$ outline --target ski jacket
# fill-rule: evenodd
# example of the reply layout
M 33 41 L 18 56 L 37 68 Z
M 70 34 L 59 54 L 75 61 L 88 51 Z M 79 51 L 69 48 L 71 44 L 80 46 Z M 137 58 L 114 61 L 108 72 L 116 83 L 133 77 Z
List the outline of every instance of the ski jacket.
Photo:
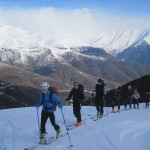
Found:
M 96 84 L 95 90 L 96 92 L 96 97 L 99 98 L 100 96 L 100 98 L 104 96 L 104 88 L 105 84 L 103 82 L 102 84 L 98 85 L 100 84 Z
M 96 85 L 91 95 L 97 98 L 103 98 L 105 93 L 105 83 L 100 83 L 102 84 L 96 84 Z
M 120 90 L 117 89 L 116 91 L 115 88 L 112 92 L 112 96 L 113 100 L 118 100 L 116 101 L 120 100 L 121 96 L 121 94 Z
M 138 100 L 140 97 L 139 93 L 133 93 L 132 98 L 133 99 L 134 99 Z
M 70 92 L 68 97 L 67 100 L 71 100 L 70 99 L 73 95 L 73 103 L 76 104 L 80 104 L 85 98 L 84 94 L 81 90 L 73 88 Z
M 40 95 L 39 99 L 39 103 L 34 106 L 39 107 L 43 105 L 42 111 L 43 110 L 49 112 L 53 112 L 57 110 L 53 109 L 53 108 L 56 103 L 59 107 L 60 108 L 64 107 L 63 106 L 62 102 L 61 102 L 55 93 L 52 93 L 52 99 L 53 103 L 51 102 L 50 101 L 50 91 L 49 91 L 45 94 L 44 95 L 44 103 L 41 101 L 43 101 L 42 92 Z
M 150 92 L 147 92 L 145 95 L 145 99 L 148 101 L 150 101 Z
M 132 97 L 132 90 L 127 90 L 126 94 L 126 98 L 131 99 Z

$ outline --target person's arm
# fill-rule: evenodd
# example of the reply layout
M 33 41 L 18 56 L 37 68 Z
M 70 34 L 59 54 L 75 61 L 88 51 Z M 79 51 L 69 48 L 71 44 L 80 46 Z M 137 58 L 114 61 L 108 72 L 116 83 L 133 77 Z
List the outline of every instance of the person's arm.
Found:
M 42 106 L 43 102 L 42 104 L 42 98 L 43 100 L 42 96 L 44 95 L 40 94 L 39 99 L 39 101 L 36 105 L 35 103 L 35 107 L 37 107 L 37 108 L 41 106 Z
M 66 101 L 69 101 L 71 98 L 73 94 L 73 89 L 72 89 L 69 94 L 68 98 L 66 98 Z
M 96 92 L 96 86 L 95 86 L 92 92 L 91 96 L 93 97 L 95 92 Z
M 85 96 L 83 92 L 80 93 L 80 99 L 82 103 L 85 99 Z
M 140 98 L 140 94 L 138 92 L 138 100 Z
M 56 102 L 60 109 L 61 107 L 62 109 L 63 105 L 61 101 L 54 92 L 52 95 L 52 99 Z

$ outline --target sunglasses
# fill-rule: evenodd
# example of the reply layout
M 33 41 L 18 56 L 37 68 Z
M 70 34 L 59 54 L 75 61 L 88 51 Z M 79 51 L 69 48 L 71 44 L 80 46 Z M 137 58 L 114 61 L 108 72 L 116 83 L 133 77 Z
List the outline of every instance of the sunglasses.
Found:
M 46 92 L 48 90 L 46 89 L 41 89 L 41 91 Z

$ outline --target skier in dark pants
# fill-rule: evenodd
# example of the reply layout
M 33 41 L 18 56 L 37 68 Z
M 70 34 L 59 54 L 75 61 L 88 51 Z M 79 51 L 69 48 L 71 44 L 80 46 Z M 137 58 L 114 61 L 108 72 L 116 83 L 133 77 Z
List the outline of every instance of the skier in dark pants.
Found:
M 145 108 L 149 108 L 150 96 L 150 92 L 146 92 L 145 95 L 145 99 L 146 105 L 145 103 Z
M 41 106 L 43 105 L 41 117 L 41 130 L 40 128 L 41 134 L 41 138 L 39 143 L 41 144 L 45 144 L 46 142 L 46 135 L 45 126 L 48 118 L 50 118 L 50 121 L 52 125 L 56 131 L 56 138 L 59 138 L 61 134 L 61 130 L 58 124 L 55 123 L 55 117 L 54 113 L 56 110 L 54 105 L 55 103 L 60 107 L 58 108 L 62 109 L 62 103 L 59 99 L 55 93 L 53 93 L 49 90 L 49 86 L 48 82 L 42 82 L 41 85 L 41 89 L 40 100 L 38 104 L 35 104 L 35 106 L 37 109 Z M 50 99 L 50 95 L 51 95 L 52 101 L 51 103 Z
M 66 97 L 66 101 L 69 101 L 73 95 L 73 112 L 75 116 L 77 119 L 76 126 L 80 126 L 81 124 L 82 119 L 81 118 L 81 111 L 80 113 L 81 109 L 81 104 L 85 98 L 83 91 L 80 90 L 78 86 L 78 84 L 79 83 L 75 82 L 74 81 L 73 86 L 72 90 L 71 90 L 69 95 L 67 99 Z
M 129 105 L 129 109 L 132 109 L 132 93 L 133 95 L 132 87 L 130 86 L 128 86 L 127 96 Z
M 135 110 L 135 104 L 137 104 L 137 110 L 139 107 L 139 102 L 138 102 L 140 97 L 139 93 L 137 89 L 135 89 L 132 95 L 133 103 L 134 107 L 133 107 Z
M 127 103 L 129 103 L 129 109 L 133 108 L 132 107 L 132 92 L 133 94 L 131 86 L 129 85 L 127 90 L 126 93 L 126 97 L 125 102 L 126 100 L 125 105 L 125 109 L 127 109 Z
M 105 84 L 103 80 L 102 79 L 98 79 L 98 84 L 96 84 L 95 88 L 92 94 L 93 97 L 93 93 L 96 92 L 95 102 L 97 113 L 97 117 L 101 118 L 102 116 L 103 118 L 103 114 L 104 100 L 104 93 L 105 89 L 104 91 Z
M 121 97 L 121 93 L 118 87 L 119 86 L 115 86 L 113 91 L 112 92 L 112 111 L 114 114 L 115 110 L 114 109 L 116 103 L 118 107 L 117 113 L 118 112 L 120 112 L 120 103 Z

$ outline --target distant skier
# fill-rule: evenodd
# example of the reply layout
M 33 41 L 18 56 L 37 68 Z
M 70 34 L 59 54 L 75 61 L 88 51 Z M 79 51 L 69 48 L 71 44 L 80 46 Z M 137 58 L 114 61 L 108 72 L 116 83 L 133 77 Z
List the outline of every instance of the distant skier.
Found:
M 146 92 L 145 95 L 145 99 L 146 105 L 145 103 L 145 108 L 149 108 L 150 96 L 150 92 Z
M 102 79 L 98 79 L 98 83 L 97 83 L 93 92 L 92 93 L 92 98 L 94 94 L 95 91 L 96 93 L 95 101 L 97 113 L 97 117 L 101 118 L 102 116 L 103 118 L 103 114 L 104 100 L 105 88 L 105 84 L 103 80 Z
M 41 90 L 40 99 L 38 104 L 35 104 L 35 106 L 37 109 L 41 106 L 43 105 L 41 116 L 41 127 L 40 132 L 41 130 L 41 136 L 40 136 L 41 138 L 39 143 L 41 144 L 45 144 L 46 142 L 46 133 L 45 126 L 48 118 L 50 118 L 50 121 L 52 125 L 56 131 L 57 132 L 56 134 L 56 138 L 60 137 L 61 135 L 61 130 L 59 125 L 55 123 L 55 117 L 54 112 L 56 111 L 55 106 L 55 102 L 59 107 L 61 110 L 63 106 L 61 101 L 59 99 L 55 93 L 49 90 L 49 86 L 48 82 L 42 82 L 41 85 Z
M 135 104 L 137 104 L 137 110 L 139 107 L 139 102 L 138 102 L 140 97 L 139 93 L 137 89 L 135 89 L 132 95 L 132 98 L 134 107 L 133 107 L 135 110 Z
M 78 82 L 74 82 L 73 85 L 73 87 L 70 92 L 68 98 L 66 98 L 66 101 L 68 101 L 72 98 L 70 97 L 73 97 L 73 112 L 75 116 L 77 119 L 76 126 L 80 126 L 81 124 L 82 119 L 81 118 L 81 111 L 80 113 L 81 109 L 81 104 L 85 98 L 84 94 L 82 89 L 79 88 L 79 86 Z
M 121 93 L 118 86 L 116 85 L 113 90 L 111 94 L 112 96 L 112 111 L 114 114 L 115 110 L 114 111 L 115 104 L 117 104 L 118 108 L 117 112 L 120 112 L 120 103 L 121 97 Z
M 127 102 L 126 101 L 125 110 L 127 107 L 127 103 L 129 103 L 129 109 L 133 108 L 132 107 L 132 97 L 133 91 L 132 93 L 132 88 L 129 84 L 126 94 L 126 98 Z

